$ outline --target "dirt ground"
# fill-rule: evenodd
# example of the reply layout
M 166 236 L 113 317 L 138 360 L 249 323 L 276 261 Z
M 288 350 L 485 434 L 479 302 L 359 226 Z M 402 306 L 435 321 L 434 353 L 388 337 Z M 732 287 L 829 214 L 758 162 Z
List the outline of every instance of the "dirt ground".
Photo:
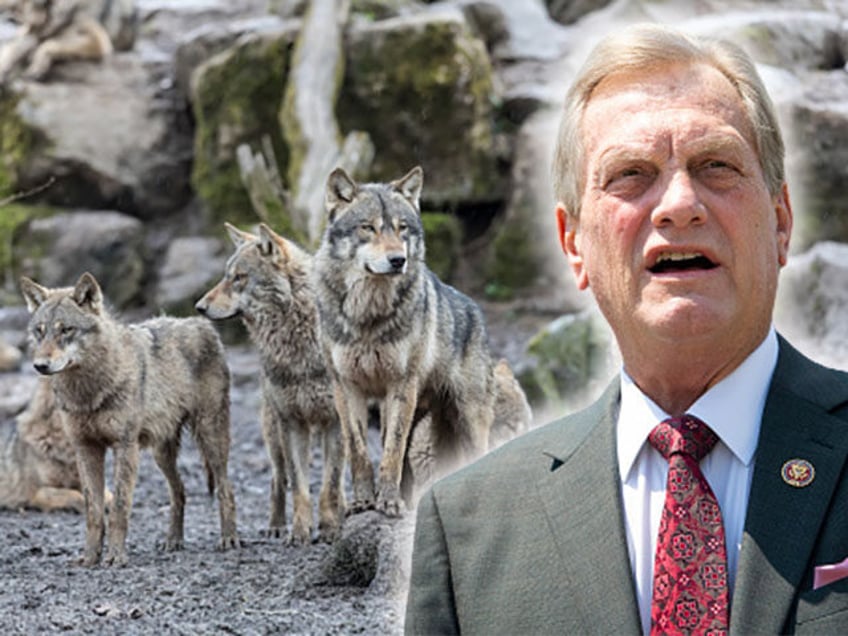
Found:
M 362 579 L 343 586 L 326 574 L 328 565 L 339 562 L 338 547 L 318 544 L 293 548 L 280 539 L 262 536 L 268 521 L 270 469 L 258 426 L 257 358 L 249 347 L 230 348 L 230 363 L 233 374 L 232 445 L 229 469 L 236 495 L 241 549 L 222 553 L 216 548 L 219 535 L 217 502 L 207 495 L 199 457 L 190 437 L 186 437 L 179 464 L 187 489 L 185 550 L 167 554 L 156 549 L 167 528 L 169 504 L 165 481 L 148 452 L 144 452 L 128 531 L 128 567 L 86 569 L 73 564 L 83 550 L 84 517 L 70 512 L 54 513 L 0 511 L 0 632 L 8 634 L 41 634 L 63 632 L 86 634 L 393 634 L 402 631 L 403 596 L 375 583 L 368 587 Z M 313 492 L 317 492 L 320 480 L 320 454 L 313 463 Z

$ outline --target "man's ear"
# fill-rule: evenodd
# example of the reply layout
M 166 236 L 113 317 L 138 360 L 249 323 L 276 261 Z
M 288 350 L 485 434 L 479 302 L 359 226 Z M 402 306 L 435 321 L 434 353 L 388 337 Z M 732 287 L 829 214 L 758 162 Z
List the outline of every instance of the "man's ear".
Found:
M 578 289 L 583 290 L 589 288 L 589 278 L 586 269 L 580 244 L 579 223 L 577 218 L 569 214 L 564 205 L 560 202 L 555 206 L 558 236 L 563 251 L 567 257 L 576 281 Z
M 784 182 L 779 193 L 775 198 L 774 205 L 775 204 L 778 257 L 778 262 L 781 267 L 785 266 L 787 262 L 793 225 L 793 214 L 787 184 Z

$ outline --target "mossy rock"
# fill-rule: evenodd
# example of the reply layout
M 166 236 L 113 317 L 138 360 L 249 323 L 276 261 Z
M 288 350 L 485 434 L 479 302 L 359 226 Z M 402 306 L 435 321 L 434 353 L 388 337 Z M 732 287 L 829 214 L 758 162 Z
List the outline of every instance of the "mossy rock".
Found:
M 14 266 L 14 251 L 15 241 L 20 229 L 34 219 L 49 216 L 55 212 L 52 208 L 41 206 L 30 206 L 14 203 L 0 207 L 0 281 L 10 281 L 14 282 L 10 289 L 0 289 L 0 306 L 7 304 L 18 304 L 22 302 L 17 289 L 16 273 Z M 33 256 L 38 257 L 37 249 L 33 248 Z
M 281 202 L 270 202 L 269 213 L 273 218 L 259 219 L 254 211 L 240 175 L 236 152 L 240 144 L 248 144 L 255 153 L 261 149 L 262 139 L 266 135 L 270 138 L 278 163 L 277 170 L 284 176 L 290 155 L 282 139 L 277 118 L 288 74 L 297 30 L 288 26 L 284 31 L 247 37 L 202 65 L 193 76 L 193 111 L 196 122 L 195 155 L 191 184 L 210 211 L 214 222 L 228 221 L 235 224 L 250 224 L 264 219 L 285 235 L 290 225 Z
M 484 292 L 492 300 L 508 300 L 513 298 L 518 290 L 531 287 L 539 272 L 538 260 L 539 256 L 533 247 L 533 235 L 531 226 L 520 218 L 514 217 L 504 221 L 496 232 L 491 245 Z
M 426 245 L 426 261 L 429 268 L 443 281 L 450 282 L 459 259 L 462 236 L 462 227 L 459 219 L 452 215 L 443 213 L 422 213 L 422 221 L 424 226 Z
M 20 96 L 9 91 L 0 91 L 0 200 L 15 193 L 20 186 L 18 179 L 20 166 L 27 161 L 31 154 L 36 140 L 34 132 L 22 120 L 17 112 L 17 107 L 20 100 Z M 4 216 L 8 208 L 3 208 Z
M 368 132 L 375 146 L 375 158 L 370 176 L 376 181 L 392 180 L 415 165 L 422 165 L 425 174 L 424 199 L 438 205 L 463 201 L 484 202 L 499 200 L 504 194 L 498 166 L 495 127 L 497 97 L 492 80 L 492 68 L 483 42 L 474 36 L 461 16 L 420 14 L 358 25 L 349 32 L 346 71 L 337 110 L 342 131 L 361 130 Z

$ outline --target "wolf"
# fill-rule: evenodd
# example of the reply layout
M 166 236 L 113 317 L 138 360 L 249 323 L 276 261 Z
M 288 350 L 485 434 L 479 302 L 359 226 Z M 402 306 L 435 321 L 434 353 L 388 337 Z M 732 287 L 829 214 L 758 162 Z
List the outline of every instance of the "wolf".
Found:
M 64 60 L 88 60 L 99 61 L 111 55 L 114 50 L 129 50 L 134 44 L 138 29 L 138 13 L 133 0 L 16 0 L 12 2 L 7 1 L 0 4 L 0 9 L 11 9 L 21 25 L 19 32 L 0 51 L 0 82 L 7 82 L 24 65 L 23 76 L 29 79 L 40 80 L 45 78 L 54 63 Z
M 425 242 L 419 202 L 424 172 L 418 166 L 403 177 L 389 183 L 358 184 L 339 167 L 328 176 L 325 197 L 328 222 L 315 257 L 315 277 L 324 354 L 333 379 L 334 397 L 350 459 L 354 499 L 351 512 L 374 507 L 388 516 L 402 515 L 404 507 L 401 485 L 407 467 L 406 452 L 412 425 L 425 413 L 432 418 L 434 455 L 444 470 L 485 453 L 493 417 L 495 391 L 493 368 L 482 311 L 472 300 L 440 280 L 425 264 Z M 365 443 L 369 400 L 379 400 L 382 446 L 375 500 L 374 474 Z
M 31 508 L 47 512 L 58 510 L 71 510 L 84 513 L 84 502 L 73 448 L 63 429 L 50 382 L 47 378 L 40 378 L 28 407 L 16 418 L 14 425 L 3 431 L 3 437 L 0 441 L 0 508 L 7 509 Z
M 330 542 L 339 536 L 345 505 L 343 486 L 344 454 L 340 425 L 334 406 L 329 374 L 323 359 L 318 332 L 318 313 L 311 278 L 312 256 L 293 243 L 276 234 L 266 224 L 259 224 L 258 237 L 226 223 L 226 228 L 236 248 L 227 263 L 224 278 L 195 304 L 199 312 L 214 320 L 240 316 L 260 354 L 262 395 L 261 430 L 272 465 L 270 532 L 274 537 L 284 534 L 286 529 L 285 504 L 288 470 L 293 496 L 292 543 L 301 544 L 311 539 L 313 514 L 309 491 L 310 438 L 312 429 L 321 435 L 323 454 L 323 481 L 319 499 L 319 540 Z
M 35 370 L 49 377 L 64 429 L 74 448 L 85 502 L 86 530 L 82 565 L 93 566 L 101 560 L 104 538 L 104 459 L 107 448 L 114 449 L 114 501 L 111 509 L 105 565 L 124 565 L 127 561 L 125 544 L 141 448 L 149 447 L 168 484 L 171 506 L 169 530 L 163 548 L 170 551 L 182 548 L 185 490 L 176 465 L 183 423 L 192 431 L 206 469 L 210 495 L 217 486 L 221 529 L 221 548 L 238 547 L 235 502 L 227 471 L 230 438 L 229 423 L 229 372 L 216 330 L 203 318 L 156 318 L 129 326 L 110 316 L 97 280 L 86 271 L 73 287 L 48 289 L 23 276 L 19 284 L 31 315 L 27 332 Z

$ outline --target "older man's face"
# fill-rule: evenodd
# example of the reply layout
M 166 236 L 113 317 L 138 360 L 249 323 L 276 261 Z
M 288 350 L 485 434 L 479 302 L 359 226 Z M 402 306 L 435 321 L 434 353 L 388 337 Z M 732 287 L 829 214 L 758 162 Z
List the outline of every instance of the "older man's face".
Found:
M 671 65 L 604 80 L 595 90 L 585 111 L 582 128 L 586 159 L 580 220 L 567 220 L 560 235 L 580 287 L 591 286 L 600 307 L 615 331 L 625 357 L 628 348 L 637 351 L 651 339 L 710 339 L 723 335 L 727 342 L 760 342 L 770 323 L 779 267 L 785 263 L 792 220 L 786 189 L 776 196 L 770 195 L 763 176 L 750 123 L 746 119 L 738 93 L 720 72 L 709 66 Z M 566 211 L 557 209 L 562 220 Z

